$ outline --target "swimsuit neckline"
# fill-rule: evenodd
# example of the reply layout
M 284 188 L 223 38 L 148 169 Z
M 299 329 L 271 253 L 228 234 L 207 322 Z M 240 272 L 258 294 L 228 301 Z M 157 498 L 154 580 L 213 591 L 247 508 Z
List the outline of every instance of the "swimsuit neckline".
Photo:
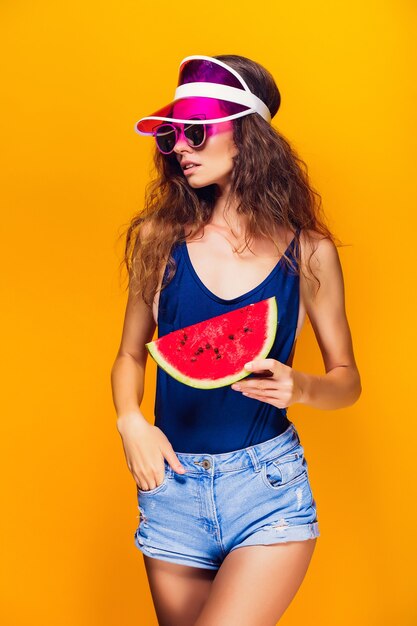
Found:
M 213 293 L 202 281 L 196 271 L 191 261 L 186 241 L 182 241 L 180 246 L 184 257 L 191 274 L 198 285 L 208 296 L 219 303 L 228 304 L 234 304 L 250 297 L 265 286 L 275 275 L 279 270 L 284 258 L 284 253 L 280 258 L 276 264 L 262 282 L 247 292 L 231 299 L 225 299 Z M 285 255 L 288 255 L 295 242 L 295 235 L 285 250 Z

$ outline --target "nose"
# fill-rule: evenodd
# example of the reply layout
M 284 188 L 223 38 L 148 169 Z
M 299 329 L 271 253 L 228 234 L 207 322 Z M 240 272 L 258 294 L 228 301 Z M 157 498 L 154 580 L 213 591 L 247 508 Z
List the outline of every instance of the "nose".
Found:
M 178 134 L 178 138 L 175 144 L 173 151 L 177 154 L 179 154 L 183 152 L 184 148 L 185 148 L 187 152 L 190 152 L 190 147 L 187 141 L 186 140 L 184 133 L 184 129 L 180 127 Z
M 193 151 L 191 149 L 190 147 L 186 141 L 181 136 L 176 143 L 173 149 L 173 150 L 176 154 L 180 154 L 184 152 L 184 151 L 189 153 Z

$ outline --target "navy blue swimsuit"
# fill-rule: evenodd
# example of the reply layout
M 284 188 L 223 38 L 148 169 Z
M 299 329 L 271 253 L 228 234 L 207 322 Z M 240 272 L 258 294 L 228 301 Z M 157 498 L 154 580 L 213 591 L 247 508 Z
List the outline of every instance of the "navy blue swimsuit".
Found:
M 278 408 L 257 399 L 249 398 L 229 386 L 213 389 L 197 389 L 179 382 L 158 366 L 155 402 L 155 424 L 165 433 L 175 452 L 216 454 L 240 449 L 257 444 L 281 434 L 289 425 L 286 408 Z M 275 341 L 267 357 L 286 363 L 292 351 L 298 321 L 299 299 L 299 276 L 280 259 L 268 276 L 256 287 L 241 296 L 227 300 L 214 295 L 200 280 L 191 262 L 185 242 L 177 242 L 170 251 L 177 264 L 175 276 L 160 292 L 158 315 L 158 336 L 259 301 L 275 296 L 278 304 L 278 328 Z M 285 252 L 297 264 L 295 254 L 295 237 Z M 163 280 L 165 284 L 167 270 L 166 266 Z M 252 378 L 252 374 L 243 380 Z

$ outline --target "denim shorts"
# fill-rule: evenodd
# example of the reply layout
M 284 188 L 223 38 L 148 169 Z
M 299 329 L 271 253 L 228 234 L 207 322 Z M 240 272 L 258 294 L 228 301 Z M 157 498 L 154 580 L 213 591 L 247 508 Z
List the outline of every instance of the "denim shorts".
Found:
M 162 483 L 150 490 L 142 490 L 137 486 L 139 524 L 134 534 L 134 544 L 145 555 L 179 564 L 217 570 L 228 553 L 242 546 L 259 545 L 305 540 L 319 536 L 316 506 L 309 480 L 307 463 L 297 430 L 291 421 L 289 427 L 278 436 L 255 445 L 225 453 L 215 454 L 175 452 L 187 472 L 183 474 L 176 473 L 164 458 L 165 475 Z

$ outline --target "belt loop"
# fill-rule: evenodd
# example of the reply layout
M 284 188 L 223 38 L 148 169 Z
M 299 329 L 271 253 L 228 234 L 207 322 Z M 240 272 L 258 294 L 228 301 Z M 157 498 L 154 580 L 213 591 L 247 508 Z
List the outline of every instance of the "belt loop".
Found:
M 254 448 L 250 449 L 248 448 L 246 451 L 248 454 L 250 458 L 254 468 L 255 472 L 261 471 L 260 470 L 261 466 L 258 457 Z

